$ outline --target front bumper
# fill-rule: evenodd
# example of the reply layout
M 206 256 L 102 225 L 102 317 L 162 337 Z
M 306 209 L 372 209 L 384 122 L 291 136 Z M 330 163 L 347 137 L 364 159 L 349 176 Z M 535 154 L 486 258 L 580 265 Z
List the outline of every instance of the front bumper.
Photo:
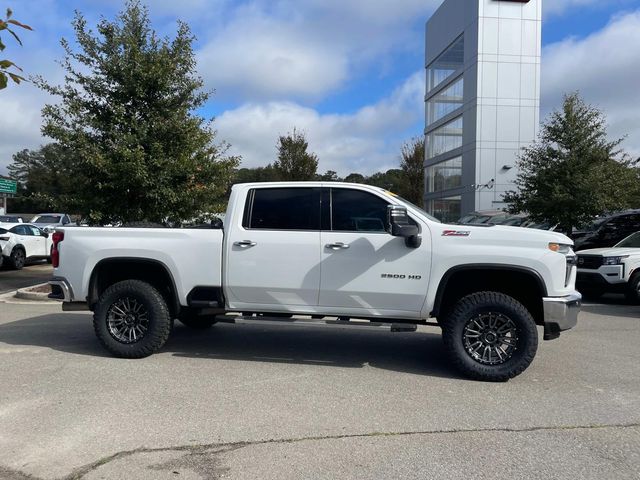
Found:
M 544 323 L 545 331 L 545 340 L 549 340 L 558 337 L 561 332 L 572 328 L 576 326 L 579 312 L 580 312 L 582 296 L 579 292 L 575 291 L 567 296 L 559 297 L 547 297 L 543 298 Z

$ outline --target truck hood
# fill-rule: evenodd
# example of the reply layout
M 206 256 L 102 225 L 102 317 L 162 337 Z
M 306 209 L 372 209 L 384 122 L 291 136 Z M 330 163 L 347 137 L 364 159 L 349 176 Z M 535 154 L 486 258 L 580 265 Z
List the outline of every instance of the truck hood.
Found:
M 434 229 L 433 235 L 442 236 L 467 237 L 474 240 L 474 243 L 484 243 L 512 245 L 516 244 L 523 245 L 537 244 L 546 246 L 549 243 L 557 243 L 569 245 L 573 245 L 573 241 L 568 237 L 563 234 L 551 231 L 525 228 L 513 226 L 505 226 L 501 225 L 489 226 L 459 225 L 439 224 Z
M 621 248 L 609 247 L 607 248 L 599 248 L 582 250 L 578 252 L 578 255 L 590 255 L 608 257 L 612 256 L 616 256 L 635 255 L 640 254 L 640 248 Z

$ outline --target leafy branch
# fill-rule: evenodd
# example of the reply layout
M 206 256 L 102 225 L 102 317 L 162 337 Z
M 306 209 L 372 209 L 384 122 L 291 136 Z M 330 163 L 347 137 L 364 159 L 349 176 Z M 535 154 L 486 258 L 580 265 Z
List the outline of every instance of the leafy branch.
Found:
M 0 89 L 6 88 L 8 83 L 8 78 L 10 78 L 17 84 L 25 80 L 25 78 L 10 70 L 12 68 L 22 72 L 22 69 L 13 62 L 4 58 L 3 60 L 0 60 Z M 5 19 L 0 19 L 0 32 L 5 31 L 14 37 L 20 46 L 22 46 L 22 42 L 11 26 L 19 27 L 30 31 L 34 30 L 30 26 L 20 22 L 12 18 L 12 9 L 7 9 Z M 6 47 L 0 36 L 0 51 L 4 51 Z

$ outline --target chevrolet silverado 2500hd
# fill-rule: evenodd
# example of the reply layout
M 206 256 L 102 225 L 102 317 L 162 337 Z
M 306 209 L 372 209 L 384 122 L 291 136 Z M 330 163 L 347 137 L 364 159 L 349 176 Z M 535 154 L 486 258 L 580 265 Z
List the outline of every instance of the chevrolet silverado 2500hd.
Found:
M 88 308 L 94 312 L 94 329 L 102 345 L 114 355 L 129 358 L 145 357 L 159 350 L 167 340 L 175 318 L 192 327 L 203 329 L 216 321 L 239 322 L 287 321 L 293 324 L 330 324 L 360 328 L 387 328 L 393 331 L 410 331 L 434 318 L 442 329 L 445 346 L 453 364 L 469 377 L 502 382 L 523 372 L 533 360 L 538 344 L 538 326 L 542 326 L 547 340 L 576 325 L 581 297 L 575 290 L 576 268 L 571 239 L 557 233 L 499 226 L 444 225 L 424 211 L 383 189 L 359 184 L 315 182 L 237 184 L 232 189 L 223 229 L 59 228 L 54 233 L 52 298 L 62 299 L 64 310 Z

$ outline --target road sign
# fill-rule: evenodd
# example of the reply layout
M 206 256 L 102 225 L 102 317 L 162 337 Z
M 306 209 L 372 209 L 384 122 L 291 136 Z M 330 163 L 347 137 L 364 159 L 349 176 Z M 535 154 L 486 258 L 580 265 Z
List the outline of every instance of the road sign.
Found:
M 0 193 L 10 194 L 14 194 L 14 196 L 17 192 L 17 182 L 15 181 L 2 178 L 0 178 Z

